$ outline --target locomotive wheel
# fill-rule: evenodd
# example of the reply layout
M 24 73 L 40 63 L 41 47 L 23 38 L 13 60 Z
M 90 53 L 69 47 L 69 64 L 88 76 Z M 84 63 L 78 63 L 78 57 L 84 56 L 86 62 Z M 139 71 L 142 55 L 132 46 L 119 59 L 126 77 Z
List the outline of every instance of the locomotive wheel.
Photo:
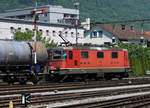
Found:
M 113 78 L 109 75 L 107 75 L 103 77 L 107 80 L 111 80 Z
M 8 83 L 9 84 L 14 84 L 14 83 L 16 80 L 15 76 L 5 76 L 3 79 L 3 81 Z
M 122 76 L 121 76 L 117 79 L 122 80 Z
M 123 74 L 119 74 L 119 75 L 118 79 L 121 80 L 122 80 L 123 76 Z

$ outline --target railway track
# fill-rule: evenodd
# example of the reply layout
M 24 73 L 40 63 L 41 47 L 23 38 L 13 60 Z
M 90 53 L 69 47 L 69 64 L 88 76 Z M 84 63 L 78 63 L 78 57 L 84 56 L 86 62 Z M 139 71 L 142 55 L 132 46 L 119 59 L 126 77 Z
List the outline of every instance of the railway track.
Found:
M 0 83 L 0 91 L 5 91 L 9 90 L 7 91 L 20 90 L 33 89 L 37 89 L 52 88 L 67 87 L 71 87 L 80 86 L 80 85 L 85 87 L 88 86 L 89 88 L 92 87 L 98 87 L 96 86 L 101 87 L 116 86 L 122 85 L 126 85 L 135 84 L 133 85 L 140 84 L 146 84 L 150 83 L 150 77 L 144 77 L 142 78 L 132 78 L 121 80 L 116 80 L 102 81 L 98 81 L 82 82 L 75 82 L 59 83 L 50 83 L 35 85 L 9 85 L 3 84 L 1 85 Z
M 84 92 L 64 93 L 60 93 L 58 92 L 65 91 L 77 90 L 94 88 L 111 87 L 120 86 L 131 85 L 146 84 L 150 83 L 150 79 L 146 78 L 148 79 L 135 79 L 116 81 L 99 82 L 81 83 L 76 83 L 70 84 L 72 83 L 61 83 L 63 84 L 56 83 L 58 84 L 44 85 L 46 84 L 41 85 L 31 86 L 32 85 L 24 86 L 8 86 L 10 87 L 5 86 L 0 88 L 0 108 L 4 108 L 8 107 L 10 99 L 11 100 L 13 100 L 14 106 L 19 108 L 23 106 L 21 103 L 21 94 L 24 92 L 28 92 L 32 93 L 31 95 L 31 106 L 29 107 L 33 107 L 32 105 L 43 104 L 55 103 L 65 101 L 74 100 L 78 99 L 79 100 L 87 98 L 108 96 L 112 95 L 125 94 L 125 89 L 115 91 L 116 90 L 107 91 L 109 90 L 103 91 L 98 91 Z M 141 88 L 143 89 L 138 88 L 138 89 L 135 88 L 131 90 L 132 89 L 126 89 L 127 90 L 131 92 L 129 93 L 139 92 L 139 90 L 144 91 L 149 91 L 150 89 L 146 87 Z M 70 106 L 67 108 L 74 107 L 79 107 L 77 106 Z M 51 92 L 51 94 L 47 93 L 50 92 Z
M 8 86 L 0 87 L 0 96 L 5 95 L 16 94 L 20 94 L 24 92 L 31 92 L 29 93 L 39 92 L 54 91 L 59 90 L 57 91 L 66 90 L 80 89 L 89 88 L 106 87 L 114 86 L 112 87 L 118 86 L 129 85 L 133 84 L 131 85 L 142 84 L 148 84 L 150 83 L 150 79 L 129 79 L 131 80 L 125 79 L 127 80 L 119 80 L 109 81 L 105 81 L 101 82 L 103 81 L 97 82 L 96 81 L 90 82 L 85 82 L 87 83 L 83 82 L 69 83 L 51 83 L 40 85 L 28 85 L 20 86 L 22 85 L 16 86 L 17 85 L 13 86 Z
M 121 107 L 126 108 L 141 108 L 142 106 L 149 105 L 150 103 L 150 95 L 143 95 L 141 96 L 137 96 L 125 98 L 112 100 L 110 101 L 98 102 L 85 104 L 83 105 L 73 105 L 68 107 L 71 108 L 80 108 L 81 106 L 85 108 L 113 108 L 111 107 L 115 108 L 113 107 L 119 108 L 123 108 Z
M 130 97 L 128 98 L 124 98 L 120 100 L 121 99 L 114 99 L 114 101 L 110 100 L 109 101 L 103 100 L 104 101 L 99 101 L 99 103 L 102 103 L 98 105 L 97 103 L 98 98 L 102 98 L 99 100 L 103 99 L 103 97 L 115 96 L 118 95 L 131 94 L 139 92 L 139 89 L 135 88 L 133 89 L 127 89 L 119 90 L 121 89 L 115 90 L 105 91 L 101 92 L 103 91 L 84 92 L 77 93 L 61 94 L 62 95 L 55 93 L 57 94 L 51 95 L 35 95 L 31 97 L 31 103 L 33 104 L 28 106 L 32 108 L 42 107 L 44 106 L 48 108 L 54 107 L 56 108 L 60 107 L 67 108 L 79 108 L 83 107 L 88 108 L 88 107 L 92 108 L 95 106 L 91 105 L 90 104 L 90 103 L 94 104 L 95 102 L 93 101 L 96 101 L 96 107 L 100 107 L 103 106 L 105 108 L 107 107 L 108 108 L 121 105 L 120 106 L 124 105 L 124 102 L 131 102 L 130 103 L 130 105 L 132 101 L 128 100 L 130 99 L 135 99 L 139 100 L 139 96 L 140 98 L 140 100 L 148 97 L 149 99 L 150 95 L 138 96 L 134 96 L 134 98 Z M 143 88 L 142 91 L 143 92 L 149 91 L 150 90 L 149 86 L 148 88 Z M 42 103 L 42 105 L 38 105 L 38 103 Z M 122 104 L 119 103 L 122 102 Z M 18 105 L 20 105 L 19 103 Z M 141 91 L 140 92 L 141 94 Z M 96 99 L 93 99 L 94 98 Z M 129 103 L 127 104 L 128 105 Z M 48 105 L 45 105 L 46 104 Z

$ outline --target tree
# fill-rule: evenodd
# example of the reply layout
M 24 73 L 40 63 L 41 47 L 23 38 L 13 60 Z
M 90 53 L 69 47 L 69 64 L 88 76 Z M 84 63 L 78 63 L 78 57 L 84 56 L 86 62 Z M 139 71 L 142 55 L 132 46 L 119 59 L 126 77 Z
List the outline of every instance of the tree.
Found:
M 14 35 L 14 40 L 23 41 L 32 41 L 34 36 L 34 32 L 30 30 L 25 31 L 27 32 L 22 32 L 18 30 L 15 30 Z M 57 46 L 57 43 L 53 43 L 55 42 L 49 38 L 47 41 L 43 36 L 42 38 L 42 33 L 38 31 L 37 30 L 37 34 L 36 37 L 37 41 L 40 41 L 46 45 L 46 47 L 53 47 Z
M 119 48 L 120 47 L 128 49 L 129 56 L 130 60 L 131 67 L 133 71 L 133 74 L 136 76 L 144 75 L 147 73 L 144 73 L 148 70 L 150 70 L 150 64 L 149 66 L 150 60 L 150 48 L 148 47 L 143 47 L 142 45 L 130 44 L 124 44 L 120 42 L 118 44 Z

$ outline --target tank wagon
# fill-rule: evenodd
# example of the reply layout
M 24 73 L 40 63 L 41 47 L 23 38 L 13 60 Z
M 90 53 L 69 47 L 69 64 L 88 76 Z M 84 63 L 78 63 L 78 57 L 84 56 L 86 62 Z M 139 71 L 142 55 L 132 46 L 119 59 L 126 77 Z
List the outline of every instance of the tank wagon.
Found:
M 90 78 L 99 79 L 103 78 L 108 79 L 114 78 L 116 77 L 120 79 L 124 77 L 128 77 L 128 72 L 131 71 L 128 56 L 128 51 L 125 49 L 113 47 L 101 47 L 81 46 L 72 46 L 64 47 L 60 46 L 62 47 L 49 48 L 48 51 L 48 59 L 46 67 L 47 67 L 47 71 L 49 72 L 49 79 L 52 79 L 56 81 L 60 81 L 77 79 L 88 79 Z
M 6 82 L 12 83 L 16 81 L 19 81 L 20 83 L 24 83 L 28 81 L 29 80 L 33 81 L 35 83 L 37 82 L 39 77 L 37 77 L 38 75 L 36 74 L 39 74 L 43 72 L 44 68 L 47 58 L 47 51 L 45 47 L 41 42 L 37 42 L 37 63 L 35 67 L 34 63 L 33 46 L 33 42 L 17 41 L 6 41 L 0 40 L 0 77 Z

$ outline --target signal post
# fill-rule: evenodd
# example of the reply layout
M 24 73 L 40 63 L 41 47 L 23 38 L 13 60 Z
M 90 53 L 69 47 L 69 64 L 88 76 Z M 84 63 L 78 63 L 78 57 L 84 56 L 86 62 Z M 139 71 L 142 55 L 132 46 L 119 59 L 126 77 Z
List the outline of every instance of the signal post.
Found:
M 33 73 L 32 72 L 33 76 L 33 81 L 36 85 L 38 79 L 37 74 L 37 66 L 38 68 L 37 63 L 37 45 L 36 40 L 37 42 L 36 36 L 37 38 L 36 34 L 37 36 L 37 25 L 38 15 L 41 14 L 45 14 L 46 13 L 46 9 L 44 8 L 39 10 L 35 8 L 35 9 L 31 11 L 31 13 L 34 17 L 34 37 L 33 38 L 34 42 L 33 45 L 34 43 L 33 47 L 34 59 L 33 67 L 32 65 L 31 70 Z
M 36 48 L 37 50 L 36 45 L 36 40 L 37 42 L 36 36 L 37 32 L 36 27 L 37 29 L 36 23 L 38 19 L 38 14 L 45 14 L 46 13 L 46 9 L 44 8 L 40 10 L 37 10 L 36 8 L 32 11 L 31 12 L 31 13 L 34 17 L 34 50 L 33 48 L 34 54 L 34 62 L 35 66 L 37 63 L 37 59 Z

